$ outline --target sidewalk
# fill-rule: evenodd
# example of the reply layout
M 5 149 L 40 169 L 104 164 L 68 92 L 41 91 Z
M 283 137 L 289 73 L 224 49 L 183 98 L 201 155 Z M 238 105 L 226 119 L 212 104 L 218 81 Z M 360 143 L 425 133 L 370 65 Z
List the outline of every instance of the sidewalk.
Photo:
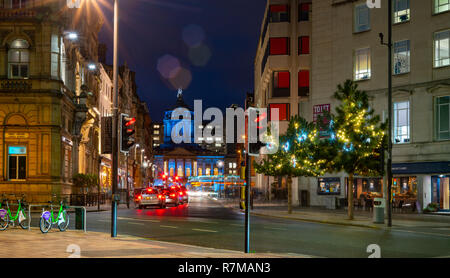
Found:
M 71 244 L 75 247 L 79 246 L 80 254 L 80 258 L 278 258 L 295 257 L 290 255 L 266 253 L 260 254 L 251 253 L 247 254 L 242 252 L 202 247 L 173 243 L 163 242 L 129 236 L 120 235 L 116 238 L 111 238 L 109 234 L 96 232 L 91 232 L 71 231 L 61 232 L 57 229 L 52 230 L 47 234 L 42 234 L 39 229 L 33 228 L 29 231 L 16 227 L 0 232 L 0 257 L 5 258 L 67 258 L 73 254 L 67 250 Z
M 254 209 L 249 211 L 253 215 L 257 216 L 277 218 L 327 224 L 355 226 L 378 229 L 382 229 L 386 228 L 386 224 L 373 224 L 373 211 L 354 210 L 354 220 L 348 220 L 347 214 L 347 210 L 330 210 L 318 208 L 305 208 L 293 207 L 292 215 L 287 213 L 287 205 L 276 204 L 254 204 Z M 446 215 L 407 213 L 393 213 L 393 227 L 450 227 L 450 217 Z M 239 205 L 235 202 L 217 200 L 227 207 L 239 210 Z

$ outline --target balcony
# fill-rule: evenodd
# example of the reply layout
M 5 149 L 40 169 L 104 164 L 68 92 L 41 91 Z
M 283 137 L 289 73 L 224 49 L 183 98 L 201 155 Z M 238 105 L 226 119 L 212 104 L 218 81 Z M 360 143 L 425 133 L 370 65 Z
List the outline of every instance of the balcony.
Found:
M 22 79 L 10 79 L 8 80 L 1 80 L 0 87 L 1 90 L 16 91 L 22 91 L 31 90 L 32 88 L 32 83 L 30 80 Z

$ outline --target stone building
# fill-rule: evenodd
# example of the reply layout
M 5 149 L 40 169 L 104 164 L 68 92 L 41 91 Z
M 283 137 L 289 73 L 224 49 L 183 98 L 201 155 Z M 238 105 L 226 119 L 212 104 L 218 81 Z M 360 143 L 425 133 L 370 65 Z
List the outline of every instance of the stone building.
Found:
M 97 35 L 102 25 L 102 17 L 93 12 L 88 15 L 85 10 L 66 9 L 66 1 L 8 1 L 2 0 L 0 4 L 0 151 L 0 191 L 4 192 L 42 194 L 42 199 L 47 199 L 50 194 L 66 194 L 72 192 L 72 175 L 77 172 L 88 173 L 95 173 L 98 156 L 98 115 L 94 108 L 97 103 L 97 87 L 98 83 L 89 70 L 88 65 L 97 60 Z M 82 40 L 77 40 L 69 33 L 75 31 Z

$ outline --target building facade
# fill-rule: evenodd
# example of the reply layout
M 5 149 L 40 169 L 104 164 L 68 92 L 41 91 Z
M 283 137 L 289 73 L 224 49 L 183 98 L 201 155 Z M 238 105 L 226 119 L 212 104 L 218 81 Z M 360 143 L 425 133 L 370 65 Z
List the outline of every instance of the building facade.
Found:
M 424 208 L 431 202 L 438 203 L 441 209 L 449 209 L 450 138 L 449 133 L 450 59 L 449 51 L 450 7 L 448 1 L 435 1 L 393 0 L 393 6 L 393 119 L 393 170 L 394 176 L 393 187 L 394 197 L 405 196 L 416 198 L 420 208 Z M 360 89 L 367 91 L 370 97 L 370 105 L 383 120 L 387 119 L 387 87 L 388 79 L 387 68 L 388 54 L 387 47 L 380 43 L 379 33 L 383 33 L 387 36 L 387 2 L 382 0 L 382 8 L 369 9 L 364 1 L 338 1 L 319 0 L 311 2 L 309 27 L 304 26 L 304 32 L 310 32 L 310 77 L 309 95 L 305 102 L 301 102 L 297 111 L 290 111 L 291 115 L 298 114 L 311 122 L 324 110 L 334 111 L 338 103 L 332 98 L 337 85 L 348 79 L 356 81 Z M 294 198 L 305 205 L 335 207 L 337 198 L 345 198 L 347 189 L 346 174 L 336 173 L 317 178 L 299 178 Z M 357 177 L 354 190 L 356 198 L 368 192 L 385 196 L 387 192 L 382 177 Z M 258 90 L 257 98 L 265 108 L 261 94 L 262 90 Z M 301 53 L 302 43 L 300 39 L 295 51 Z M 268 8 L 273 4 L 279 1 L 270 1 Z M 292 5 L 297 5 L 296 1 L 288 1 Z

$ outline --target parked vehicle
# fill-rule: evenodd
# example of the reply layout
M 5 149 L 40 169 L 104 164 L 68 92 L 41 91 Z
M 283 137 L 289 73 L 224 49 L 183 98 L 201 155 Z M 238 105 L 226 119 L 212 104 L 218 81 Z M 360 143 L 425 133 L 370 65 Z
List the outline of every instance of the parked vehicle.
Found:
M 160 207 L 161 208 L 165 208 L 166 206 L 166 198 L 164 194 L 157 188 L 151 187 L 145 189 L 141 189 L 140 192 L 135 193 L 135 199 L 134 197 L 135 206 L 139 208 L 139 209 L 146 208 L 144 207 L 155 205 Z
M 23 200 L 25 196 L 22 196 L 22 198 L 17 200 L 18 206 L 17 212 L 13 216 L 9 206 L 8 199 L 6 198 L 3 199 L 1 204 L 0 205 L 0 231 L 6 230 L 11 223 L 14 226 L 16 220 L 17 220 L 19 224 L 23 229 L 27 229 L 28 227 L 28 211 L 27 206 Z M 4 208 L 2 207 L 6 207 L 6 209 Z
M 57 224 L 58 227 L 60 231 L 65 231 L 67 228 L 69 224 L 69 215 L 67 211 L 63 201 L 60 202 L 60 205 L 59 210 L 55 217 L 54 215 L 52 203 L 53 202 L 49 201 L 50 207 L 50 211 L 45 211 L 41 214 L 40 223 L 40 229 L 42 233 L 47 233 L 52 227 L 52 225 Z

